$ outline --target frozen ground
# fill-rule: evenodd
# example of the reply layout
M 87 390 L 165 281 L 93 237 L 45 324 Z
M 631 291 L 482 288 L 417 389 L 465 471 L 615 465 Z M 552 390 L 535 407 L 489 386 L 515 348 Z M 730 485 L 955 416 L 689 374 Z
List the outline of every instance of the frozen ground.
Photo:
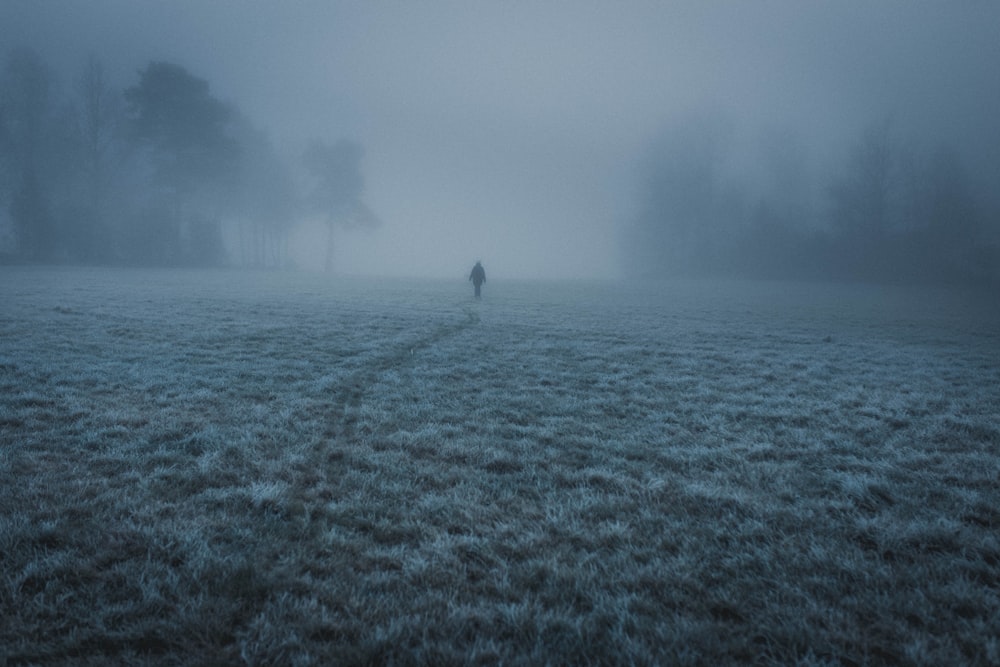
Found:
M 707 664 L 755 662 L 822 664 L 998 664 L 1000 657 L 1000 318 L 997 301 L 957 293 L 846 286 L 686 282 L 650 285 L 488 282 L 478 303 L 468 283 L 383 281 L 279 273 L 187 272 L 5 267 L 0 279 L 0 664 L 494 664 Z

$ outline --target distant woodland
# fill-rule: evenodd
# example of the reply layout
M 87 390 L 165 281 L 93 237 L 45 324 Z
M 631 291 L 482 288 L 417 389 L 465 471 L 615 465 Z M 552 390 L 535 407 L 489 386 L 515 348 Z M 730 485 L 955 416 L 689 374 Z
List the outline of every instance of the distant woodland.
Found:
M 0 73 L 0 256 L 9 261 L 174 266 L 287 266 L 288 240 L 293 227 L 308 216 L 321 220 L 328 226 L 327 266 L 332 252 L 334 228 L 372 225 L 378 221 L 363 201 L 362 147 L 354 141 L 314 141 L 294 160 L 279 154 L 268 136 L 232 105 L 214 97 L 207 81 L 171 62 L 151 62 L 138 72 L 136 80 L 122 91 L 109 85 L 100 60 L 89 58 L 71 87 L 57 87 L 51 69 L 36 51 L 25 48 L 10 51 Z
M 751 167 L 731 168 L 731 130 L 723 120 L 709 115 L 680 122 L 651 147 L 642 168 L 641 200 L 626 241 L 629 272 L 634 276 L 719 275 L 785 279 L 829 279 L 888 283 L 1000 285 L 1000 221 L 957 151 L 945 145 L 922 146 L 906 140 L 890 118 L 861 129 L 854 143 L 845 147 L 845 159 L 831 170 L 820 170 L 812 165 L 802 141 L 792 134 L 775 131 L 764 135 L 750 161 Z
M 292 157 L 280 153 L 267 135 L 230 103 L 215 98 L 208 82 L 175 63 L 149 62 L 123 90 L 109 85 L 100 60 L 88 59 L 71 85 L 56 86 L 52 72 L 38 52 L 23 47 L 9 52 L 0 75 L 0 260 L 24 262 L 61 262 L 161 266 L 288 266 L 290 233 L 306 218 L 321 221 L 327 228 L 326 266 L 329 270 L 336 229 L 376 226 L 378 218 L 364 201 L 363 150 L 358 142 L 314 140 Z M 838 165 L 816 168 L 800 138 L 778 129 L 764 134 L 744 164 L 733 167 L 733 135 L 725 120 L 708 112 L 677 121 L 646 147 L 635 211 L 621 226 L 626 275 L 647 278 L 693 275 L 994 286 L 1000 283 L 1000 217 L 981 180 L 968 171 L 959 152 L 946 145 L 907 139 L 890 118 L 860 129 Z

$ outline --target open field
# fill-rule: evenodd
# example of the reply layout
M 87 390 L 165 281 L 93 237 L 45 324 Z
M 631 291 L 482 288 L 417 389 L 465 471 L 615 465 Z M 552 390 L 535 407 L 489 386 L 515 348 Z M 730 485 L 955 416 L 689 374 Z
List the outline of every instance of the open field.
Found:
M 381 281 L 279 273 L 185 272 L 6 267 L 0 278 L 0 665 L 623 664 L 1000 664 L 1000 311 L 965 295 L 823 285 L 676 283 L 649 287 L 488 282 L 478 303 L 467 283 Z

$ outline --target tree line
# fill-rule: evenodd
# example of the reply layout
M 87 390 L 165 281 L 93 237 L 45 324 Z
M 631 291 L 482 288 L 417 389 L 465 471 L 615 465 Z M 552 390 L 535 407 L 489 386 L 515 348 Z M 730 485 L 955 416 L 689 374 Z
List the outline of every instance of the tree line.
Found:
M 734 129 L 723 117 L 707 114 L 685 118 L 652 145 L 644 161 L 638 208 L 626 235 L 628 269 L 633 276 L 713 275 L 778 279 L 827 279 L 890 283 L 1000 285 L 1000 222 L 988 196 L 964 166 L 960 153 L 944 144 L 929 148 L 903 139 L 893 119 L 879 120 L 862 129 L 840 162 L 822 174 L 811 166 L 807 150 L 797 136 L 777 129 L 765 133 L 745 165 L 733 165 Z
M 320 218 L 328 228 L 327 269 L 330 265 L 336 228 L 376 225 L 377 218 L 363 201 L 362 147 L 357 142 L 312 140 L 299 159 L 288 160 L 279 154 L 266 132 L 256 127 L 234 105 L 215 98 L 207 81 L 172 62 L 151 62 L 138 71 L 137 80 L 123 90 L 111 86 L 97 57 L 87 59 L 70 94 L 58 97 L 53 73 L 38 53 L 26 47 L 9 52 L 0 79 L 0 257 L 10 261 L 69 262 L 171 266 L 217 266 L 231 263 L 263 267 L 289 264 L 288 240 L 295 225 L 308 217 Z

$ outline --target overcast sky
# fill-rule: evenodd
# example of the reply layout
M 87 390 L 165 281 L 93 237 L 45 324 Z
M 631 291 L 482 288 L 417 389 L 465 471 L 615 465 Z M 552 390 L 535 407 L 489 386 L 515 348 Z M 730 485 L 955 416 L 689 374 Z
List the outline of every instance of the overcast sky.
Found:
M 732 120 L 735 137 L 750 140 L 763 129 L 781 127 L 799 136 L 816 164 L 837 161 L 866 125 L 891 115 L 904 132 L 957 145 L 979 177 L 1000 185 L 1000 3 L 992 0 L 921 1 L 617 1 L 375 2 L 212 0 L 1 0 L 0 46 L 34 46 L 58 73 L 63 90 L 71 88 L 86 54 L 97 54 L 117 86 L 132 85 L 138 70 L 151 60 L 175 61 L 209 82 L 215 95 L 233 103 L 288 151 L 299 150 L 308 138 L 351 138 L 364 145 L 368 203 L 385 222 L 377 232 L 343 237 L 337 262 L 344 272 L 384 270 L 399 274 L 462 275 L 480 257 L 492 276 L 613 276 L 618 272 L 617 229 L 632 211 L 642 147 L 675 117 L 712 111 Z

